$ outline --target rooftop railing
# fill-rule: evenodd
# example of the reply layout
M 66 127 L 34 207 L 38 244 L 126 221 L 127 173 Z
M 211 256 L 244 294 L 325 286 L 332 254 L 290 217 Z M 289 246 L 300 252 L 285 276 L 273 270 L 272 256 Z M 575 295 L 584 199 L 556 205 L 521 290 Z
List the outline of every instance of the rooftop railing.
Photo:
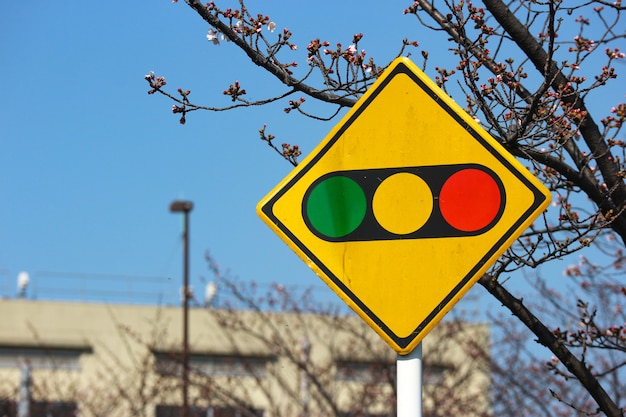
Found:
M 182 306 L 182 280 L 177 277 L 159 277 L 69 272 L 36 271 L 29 274 L 26 288 L 19 289 L 17 276 L 6 270 L 0 269 L 0 300 L 20 298 L 35 300 L 147 305 Z M 323 283 L 309 286 L 285 285 L 278 283 L 257 283 L 249 281 L 217 282 L 217 289 L 209 300 L 205 298 L 205 283 L 201 283 L 202 288 L 191 287 L 190 307 L 232 308 L 242 310 L 254 308 L 279 311 L 296 310 L 308 312 L 336 312 L 349 313 L 349 308 Z M 480 302 L 479 297 L 470 293 L 464 297 L 456 308 L 461 308 L 468 317 L 474 317 L 479 321 Z

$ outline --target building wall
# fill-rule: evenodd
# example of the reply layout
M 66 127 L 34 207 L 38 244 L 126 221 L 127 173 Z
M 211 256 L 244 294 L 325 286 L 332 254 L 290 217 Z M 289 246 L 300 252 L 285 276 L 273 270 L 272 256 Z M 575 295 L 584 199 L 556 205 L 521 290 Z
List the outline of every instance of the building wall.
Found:
M 247 405 L 252 410 L 270 417 L 306 415 L 310 417 L 336 415 L 393 415 L 395 353 L 357 317 L 307 314 L 220 310 L 192 308 L 189 315 L 190 376 L 189 403 L 198 410 L 213 406 L 217 417 Z M 174 410 L 181 402 L 180 382 L 182 333 L 182 308 L 171 307 L 39 301 L 19 299 L 0 300 L 0 400 L 17 402 L 20 376 L 18 358 L 31 358 L 33 399 L 40 402 L 71 401 L 76 403 L 82 416 L 155 416 L 158 405 L 162 414 Z M 452 401 L 466 415 L 481 415 L 488 411 L 489 377 L 479 357 L 487 351 L 489 335 L 487 326 L 465 324 L 462 328 L 442 323 L 424 340 L 425 384 L 424 388 L 426 415 L 439 415 L 436 410 L 444 410 L 442 401 L 450 402 L 450 391 L 463 401 Z M 475 343 L 476 354 L 467 355 L 467 342 Z M 472 410 L 462 405 L 471 404 Z

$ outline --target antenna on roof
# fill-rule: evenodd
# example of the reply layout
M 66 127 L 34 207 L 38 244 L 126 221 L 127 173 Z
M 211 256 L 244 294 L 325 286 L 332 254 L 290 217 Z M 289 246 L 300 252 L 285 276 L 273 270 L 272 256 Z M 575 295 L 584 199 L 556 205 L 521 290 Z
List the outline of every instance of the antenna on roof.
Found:
M 205 295 L 204 304 L 206 308 L 210 308 L 213 300 L 217 293 L 217 285 L 213 282 L 209 282 L 206 284 L 205 291 Z
M 29 278 L 29 274 L 23 271 L 18 274 L 17 279 L 18 297 L 21 298 L 25 298 L 26 294 L 26 290 L 28 286 L 30 280 Z

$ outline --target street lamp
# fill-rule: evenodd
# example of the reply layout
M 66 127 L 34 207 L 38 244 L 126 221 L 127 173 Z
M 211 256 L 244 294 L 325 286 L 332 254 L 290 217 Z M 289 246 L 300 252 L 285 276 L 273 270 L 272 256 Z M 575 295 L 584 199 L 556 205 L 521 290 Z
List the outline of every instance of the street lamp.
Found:
M 188 325 L 189 283 L 189 213 L 193 208 L 193 203 L 189 201 L 182 201 L 178 200 L 170 203 L 170 212 L 184 214 L 183 235 L 183 302 L 183 355 L 182 360 L 183 364 L 182 381 L 183 400 L 182 417 L 188 417 L 188 400 L 189 368 Z

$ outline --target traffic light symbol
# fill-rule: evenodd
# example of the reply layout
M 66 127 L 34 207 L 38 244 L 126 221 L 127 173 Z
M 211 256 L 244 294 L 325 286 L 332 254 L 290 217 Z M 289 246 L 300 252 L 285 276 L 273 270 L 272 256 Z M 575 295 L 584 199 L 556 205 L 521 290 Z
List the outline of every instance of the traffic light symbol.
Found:
M 305 193 L 302 206 L 302 216 L 309 230 L 323 240 L 335 242 L 429 238 L 473 236 L 486 232 L 496 224 L 504 211 L 506 197 L 503 183 L 492 170 L 477 164 L 448 165 L 340 171 L 326 174 L 314 181 Z

